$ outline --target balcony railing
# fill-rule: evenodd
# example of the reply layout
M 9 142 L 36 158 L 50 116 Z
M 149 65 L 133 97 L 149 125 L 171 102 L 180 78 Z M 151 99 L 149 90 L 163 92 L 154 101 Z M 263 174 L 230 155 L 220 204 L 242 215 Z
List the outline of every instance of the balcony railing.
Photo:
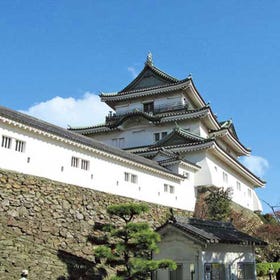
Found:
M 119 118 L 120 117 L 132 112 L 144 112 L 149 114 L 154 115 L 165 112 L 176 111 L 184 110 L 188 110 L 189 107 L 188 104 L 184 105 L 183 104 L 180 104 L 176 105 L 162 105 L 156 106 L 150 111 L 144 111 L 144 109 L 142 108 L 138 108 L 131 111 L 129 111 L 118 113 L 112 113 L 111 110 L 109 114 L 106 118 L 106 122 L 109 121 L 113 121 Z

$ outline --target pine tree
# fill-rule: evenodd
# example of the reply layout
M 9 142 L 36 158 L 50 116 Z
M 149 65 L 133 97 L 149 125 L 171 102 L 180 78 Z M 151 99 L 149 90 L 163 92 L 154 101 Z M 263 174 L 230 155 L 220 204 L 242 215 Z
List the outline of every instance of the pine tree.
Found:
M 114 269 L 115 273 L 110 279 L 113 280 L 123 280 L 146 279 L 150 276 L 152 272 L 160 268 L 168 268 L 172 270 L 176 269 L 176 263 L 170 260 L 151 260 L 151 251 L 155 252 L 159 250 L 157 244 L 160 240 L 160 237 L 158 233 L 154 232 L 146 222 L 134 222 L 135 218 L 141 214 L 148 211 L 147 205 L 141 203 L 139 204 L 128 203 L 124 204 L 112 205 L 107 208 L 107 212 L 111 219 L 111 223 L 107 224 L 96 224 L 95 229 L 98 229 L 102 234 L 97 243 L 99 243 L 94 250 L 94 255 L 97 262 L 106 266 Z
M 205 199 L 205 201 L 207 205 L 207 214 L 209 219 L 219 221 L 224 221 L 228 220 L 231 212 L 230 204 L 231 200 L 231 194 L 232 190 L 230 189 L 217 188 L 215 189 L 210 191 L 210 193 Z

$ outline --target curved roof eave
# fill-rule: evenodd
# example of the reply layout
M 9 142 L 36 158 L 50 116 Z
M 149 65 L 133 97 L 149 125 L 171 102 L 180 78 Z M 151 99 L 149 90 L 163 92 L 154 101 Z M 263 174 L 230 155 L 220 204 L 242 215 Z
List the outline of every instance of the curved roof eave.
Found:
M 235 147 L 235 151 L 240 153 L 240 155 L 250 155 L 251 151 L 250 149 L 245 147 L 239 140 L 234 137 L 228 128 L 223 128 L 216 132 L 215 131 L 210 134 L 211 135 L 222 138 L 226 137 L 229 141 L 228 141 L 232 147 Z
M 188 89 L 192 90 L 193 96 L 189 96 L 195 103 L 198 106 L 203 107 L 207 105 L 206 103 L 200 94 L 195 85 L 192 78 L 187 79 L 191 82 L 189 84 L 187 88 Z M 191 98 L 194 97 L 196 98 Z
M 110 94 L 105 94 L 103 93 L 99 95 L 101 99 L 101 101 L 108 102 L 116 102 L 126 100 L 133 98 L 141 97 L 142 96 L 155 95 L 159 94 L 182 89 L 189 86 L 188 85 L 190 80 L 188 77 L 187 79 L 181 80 L 175 83 L 172 83 L 159 86 L 144 88 L 135 90 L 128 92 L 124 92 L 120 94 L 116 93 Z

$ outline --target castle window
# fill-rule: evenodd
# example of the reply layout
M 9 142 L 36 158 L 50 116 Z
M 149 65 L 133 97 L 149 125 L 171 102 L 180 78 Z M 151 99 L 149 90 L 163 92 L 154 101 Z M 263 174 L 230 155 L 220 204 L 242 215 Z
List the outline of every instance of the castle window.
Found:
M 138 177 L 137 175 L 126 172 L 124 174 L 124 178 L 126 182 L 130 182 L 134 184 L 137 184 L 138 182 Z
M 154 133 L 154 142 L 156 142 L 160 140 L 160 133 Z
M 154 102 L 150 102 L 148 103 L 144 103 L 143 106 L 143 111 L 147 113 L 153 112 L 154 110 Z
M 22 152 L 24 152 L 25 142 L 20 140 L 16 140 L 15 145 L 15 151 Z
M 6 136 L 2 136 L 2 142 L 1 146 L 5 148 L 10 149 L 11 147 L 11 141 L 12 139 L 11 138 Z
M 251 197 L 252 196 L 252 192 L 251 189 L 248 189 L 248 196 Z
M 175 187 L 171 185 L 168 184 L 164 184 L 164 192 L 166 193 L 170 193 L 171 194 L 175 193 Z
M 126 172 L 124 174 L 124 178 L 126 182 L 128 182 L 130 177 L 130 174 Z
M 236 183 L 236 187 L 238 191 L 241 191 L 241 184 L 238 180 Z
M 224 172 L 223 173 L 223 181 L 224 183 L 228 183 L 228 174 Z
M 168 132 L 166 131 L 162 132 L 160 132 L 154 133 L 154 142 L 156 142 L 160 140 L 166 136 Z
M 189 179 L 190 174 L 188 174 L 190 173 L 185 171 L 184 170 L 183 175 L 186 179 Z
M 121 148 L 124 147 L 125 139 L 126 138 L 113 138 L 112 141 L 113 146 Z
M 81 169 L 86 170 L 90 169 L 89 168 L 89 161 L 87 160 L 82 159 L 81 162 Z
M 131 182 L 136 184 L 137 182 L 137 178 L 138 180 L 137 175 L 131 174 Z
M 74 167 L 78 167 L 79 163 L 79 158 L 73 156 L 71 159 L 71 166 Z

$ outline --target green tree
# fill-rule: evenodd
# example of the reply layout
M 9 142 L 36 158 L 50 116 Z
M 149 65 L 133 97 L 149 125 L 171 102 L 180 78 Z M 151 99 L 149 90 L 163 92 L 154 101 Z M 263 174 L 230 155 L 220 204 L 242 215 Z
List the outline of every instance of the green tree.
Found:
M 152 272 L 160 268 L 168 268 L 172 270 L 176 269 L 176 263 L 171 260 L 151 260 L 151 251 L 157 252 L 158 248 L 157 244 L 160 240 L 160 235 L 152 230 L 146 222 L 134 222 L 135 218 L 141 214 L 148 211 L 147 205 L 140 203 L 141 204 L 128 203 L 124 204 L 112 205 L 107 208 L 107 212 L 111 219 L 111 223 L 107 224 L 96 224 L 95 229 L 98 229 L 102 233 L 97 243 L 99 243 L 94 250 L 94 255 L 97 262 L 106 266 L 104 267 L 111 267 L 115 272 L 110 279 L 119 280 L 123 280 L 146 279 L 150 276 Z
M 231 206 L 230 208 L 231 198 L 231 189 L 227 189 L 225 190 L 222 188 L 216 188 L 211 190 L 210 189 L 210 193 L 205 199 L 205 200 L 207 207 L 207 217 L 212 220 L 220 221 L 224 221 L 228 220 L 231 212 Z

